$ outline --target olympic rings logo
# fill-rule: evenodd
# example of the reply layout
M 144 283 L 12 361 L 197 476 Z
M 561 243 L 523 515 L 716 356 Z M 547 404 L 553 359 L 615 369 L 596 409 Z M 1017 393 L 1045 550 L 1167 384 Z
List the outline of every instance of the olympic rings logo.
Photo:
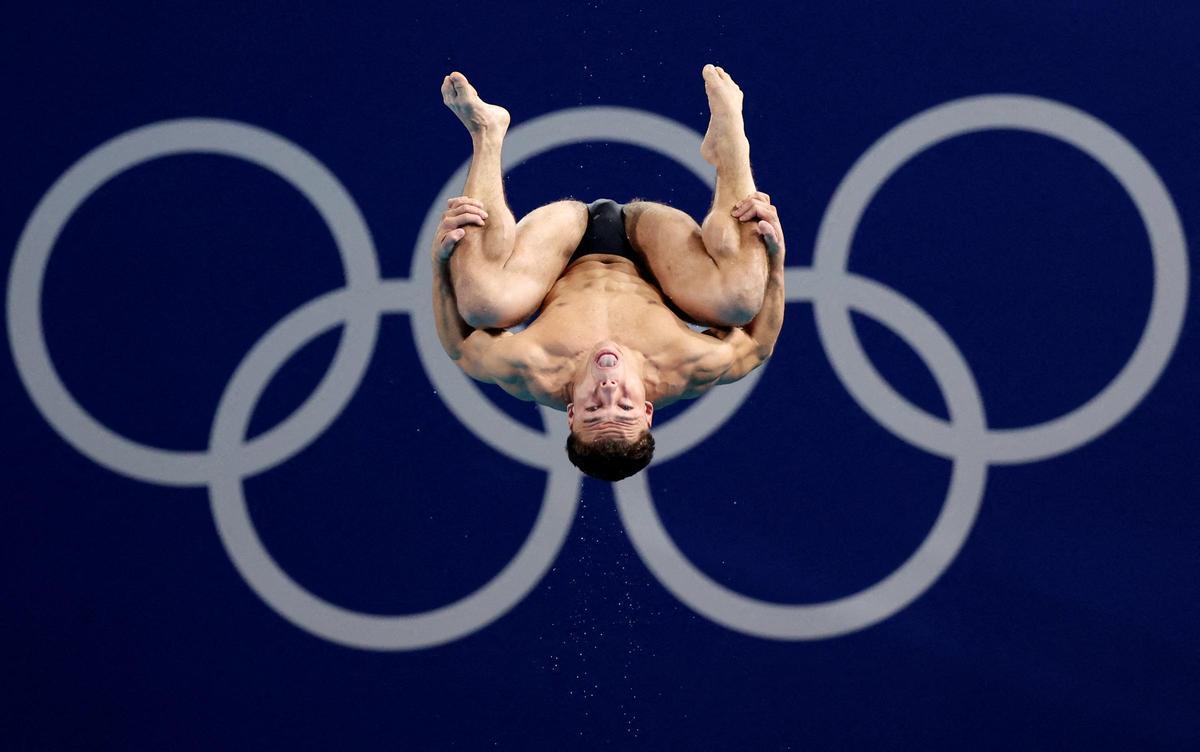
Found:
M 464 183 L 468 163 L 456 170 L 435 199 L 418 234 L 409 279 L 381 279 L 369 228 L 352 198 L 332 173 L 310 154 L 272 132 L 239 122 L 186 118 L 135 128 L 97 147 L 69 168 L 39 202 L 19 239 L 7 292 L 8 335 L 18 373 L 38 410 L 61 437 L 96 463 L 137 480 L 168 486 L 207 486 L 219 535 L 235 566 L 252 589 L 275 611 L 310 633 L 347 646 L 381 650 L 421 649 L 464 637 L 504 615 L 536 585 L 555 559 L 573 522 L 581 476 L 562 455 L 567 430 L 556 411 L 541 407 L 545 431 L 538 433 L 496 409 L 442 353 L 431 317 L 428 252 L 445 201 Z M 1137 149 L 1102 121 L 1059 102 L 1021 95 L 986 95 L 945 103 L 909 118 L 872 145 L 844 177 L 822 218 L 812 268 L 787 268 L 788 301 L 812 303 L 819 336 L 838 376 L 859 405 L 899 439 L 954 462 L 943 510 L 923 543 L 893 574 L 857 593 L 823 603 L 784 605 L 757 600 L 725 588 L 701 572 L 677 549 L 656 513 L 644 473 L 615 485 L 619 514 L 636 550 L 657 578 L 688 607 L 735 631 L 770 639 L 822 639 L 859 630 L 888 618 L 914 601 L 948 568 L 966 539 L 978 512 L 989 465 L 1037 462 L 1074 449 L 1110 430 L 1140 402 L 1164 369 L 1179 338 L 1188 297 L 1188 264 L 1184 235 L 1174 203 L 1158 175 Z M 955 136 L 991 129 L 1015 129 L 1047 135 L 1077 147 L 1108 169 L 1130 195 L 1145 225 L 1152 252 L 1154 291 L 1146 327 L 1131 357 L 1109 385 L 1083 405 L 1043 424 L 1013 429 L 990 429 L 971 369 L 939 324 L 899 292 L 847 271 L 850 244 L 860 219 L 876 192 L 900 166 L 926 149 Z M 41 320 L 41 296 L 45 270 L 57 236 L 75 210 L 99 187 L 124 170 L 153 159 L 188 153 L 220 154 L 253 162 L 284 178 L 311 202 L 332 231 L 345 272 L 347 284 L 298 308 L 267 331 L 238 365 L 217 405 L 207 451 L 182 452 L 144 445 L 115 433 L 89 415 L 66 390 L 50 359 Z M 356 390 L 373 352 L 381 315 L 407 312 L 421 363 L 454 416 L 500 453 L 548 473 L 543 505 L 530 535 L 510 563 L 482 588 L 454 603 L 420 614 L 387 616 L 350 611 L 316 597 L 290 578 L 270 556 L 252 527 L 242 481 L 277 466 L 309 445 L 337 418 Z M 511 130 L 506 143 L 504 171 L 541 152 L 570 144 L 601 140 L 635 144 L 674 159 L 712 187 L 715 175 L 699 155 L 700 134 L 661 116 L 629 108 L 583 107 L 548 114 Z M 930 415 L 898 395 L 870 364 L 851 323 L 850 311 L 864 313 L 888 327 L 913 348 L 934 376 L 948 406 L 949 421 Z M 333 362 L 313 393 L 285 421 L 247 441 L 248 418 L 276 371 L 306 343 L 339 325 L 344 328 Z M 740 407 L 762 371 L 739 382 L 710 392 L 657 432 L 658 462 L 677 456 L 711 435 Z

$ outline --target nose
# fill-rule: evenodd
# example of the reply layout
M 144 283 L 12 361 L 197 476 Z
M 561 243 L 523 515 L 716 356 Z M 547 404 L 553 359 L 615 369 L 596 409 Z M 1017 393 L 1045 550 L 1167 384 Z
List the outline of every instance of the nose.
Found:
M 607 378 L 600 381 L 599 386 L 599 390 L 602 398 L 606 403 L 612 400 L 618 388 L 618 383 L 616 379 L 611 378 Z

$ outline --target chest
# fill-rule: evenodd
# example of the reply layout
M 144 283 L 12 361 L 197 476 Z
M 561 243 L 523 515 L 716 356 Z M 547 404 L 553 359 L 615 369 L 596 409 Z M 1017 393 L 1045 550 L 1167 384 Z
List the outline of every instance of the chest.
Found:
M 611 339 L 645 353 L 662 353 L 676 349 L 683 344 L 691 333 L 685 324 L 665 305 L 661 295 L 656 289 L 644 283 L 638 285 L 606 286 L 601 284 L 568 288 L 548 297 L 547 304 L 523 334 L 530 339 L 535 339 L 551 354 L 569 357 L 591 348 L 596 342 Z

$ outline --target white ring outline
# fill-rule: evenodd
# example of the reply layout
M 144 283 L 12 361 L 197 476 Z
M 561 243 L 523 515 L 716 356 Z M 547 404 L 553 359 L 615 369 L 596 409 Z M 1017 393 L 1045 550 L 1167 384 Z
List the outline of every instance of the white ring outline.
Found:
M 736 631 L 773 639 L 820 639 L 848 633 L 881 621 L 911 603 L 946 570 L 970 532 L 970 524 L 956 529 L 961 538 L 942 533 L 944 518 L 975 520 L 988 464 L 1029 462 L 1051 457 L 1082 445 L 1114 426 L 1143 398 L 1166 365 L 1179 336 L 1187 300 L 1187 249 L 1173 200 L 1152 167 L 1128 141 L 1096 118 L 1057 102 L 1020 95 L 988 95 L 949 102 L 913 116 L 884 135 L 855 164 L 836 190 L 820 225 L 813 269 L 789 269 L 788 301 L 812 298 L 819 337 L 839 379 L 858 403 L 877 422 L 902 440 L 955 462 L 954 479 L 940 518 L 917 552 L 887 578 L 849 597 L 817 604 L 785 605 L 752 599 L 724 587 L 699 571 L 674 545 L 653 508 L 645 478 L 631 479 L 617 485 L 619 509 L 635 548 L 665 586 L 691 608 Z M 1085 405 L 1053 421 L 1024 429 L 987 430 L 983 403 L 965 360 L 945 331 L 920 308 L 891 289 L 848 272 L 849 243 L 869 202 L 896 169 L 920 152 L 952 136 L 994 128 L 1016 128 L 1052 136 L 1080 148 L 1110 170 L 1134 200 L 1150 236 L 1155 266 L 1155 294 L 1148 323 L 1134 355 L 1109 386 Z M 951 422 L 938 420 L 913 406 L 886 382 L 866 357 L 849 317 L 851 309 L 867 313 L 903 337 L 929 367 L 932 361 L 895 323 L 917 326 L 929 348 L 951 366 L 957 391 L 947 391 L 947 379 L 931 368 L 951 411 Z M 963 414 L 965 394 L 976 402 L 965 436 L 955 417 Z M 957 496 L 964 474 L 979 493 L 973 504 Z M 888 321 L 869 308 L 889 299 L 894 312 Z M 950 555 L 931 560 L 923 554 L 940 535 L 945 538 L 936 549 Z M 897 577 L 908 589 L 893 587 Z M 976 462 L 984 462 L 976 479 Z
M 1061 103 L 1028 96 L 988 95 L 949 102 L 913 116 L 884 136 L 857 161 L 836 192 L 822 220 L 814 269 L 789 268 L 788 275 L 813 300 L 818 329 L 837 374 L 862 408 L 901 439 L 956 461 L 949 495 L 934 529 L 911 558 L 892 575 L 858 594 L 824 604 L 789 606 L 746 599 L 703 576 L 674 548 L 654 513 L 644 475 L 617 485 L 618 506 L 635 547 L 667 587 L 694 609 L 734 629 L 777 639 L 811 639 L 858 630 L 896 613 L 932 584 L 958 553 L 978 510 L 988 462 L 1027 463 L 1072 450 L 1110 429 L 1140 402 L 1165 367 L 1179 336 L 1187 301 L 1187 250 L 1175 206 L 1155 171 L 1133 146 L 1100 120 Z M 9 337 L 18 371 L 37 408 L 60 435 L 93 461 L 130 477 L 166 485 L 199 485 L 215 468 L 213 506 L 223 537 L 242 537 L 229 551 L 240 571 L 266 572 L 269 605 L 302 627 L 342 644 L 383 649 L 430 646 L 462 636 L 501 616 L 538 582 L 544 567 L 509 605 L 491 616 L 479 611 L 479 604 L 497 600 L 492 586 L 528 564 L 531 543 L 554 515 L 548 495 L 533 531 L 516 558 L 487 586 L 455 604 L 415 616 L 391 617 L 357 614 L 318 600 L 298 587 L 269 558 L 253 530 L 241 496 L 241 478 L 279 464 L 311 442 L 336 417 L 355 390 L 373 348 L 379 314 L 389 307 L 389 296 L 406 297 L 413 288 L 406 280 L 379 280 L 372 242 L 356 206 L 332 174 L 306 152 L 267 130 L 230 121 L 195 119 L 152 124 L 120 135 L 89 153 L 64 174 L 36 207 L 19 242 L 9 280 Z M 1145 331 L 1129 362 L 1101 393 L 1071 413 L 1033 427 L 987 431 L 981 399 L 960 353 L 938 324 L 899 293 L 846 272 L 850 239 L 867 204 L 893 171 L 920 151 L 954 135 L 993 128 L 1015 128 L 1051 135 L 1084 150 L 1112 172 L 1133 199 L 1149 232 L 1155 265 L 1155 293 Z M 78 406 L 55 374 L 41 330 L 40 296 L 45 267 L 57 235 L 73 211 L 106 180 L 135 164 L 160 156 L 198 151 L 241 157 L 283 176 L 315 204 L 333 233 L 346 268 L 347 287 L 309 302 L 283 319 L 251 349 L 228 386 L 215 416 L 211 452 L 173 452 L 137 444 L 106 429 Z M 917 352 L 929 364 L 921 347 L 930 347 L 952 363 L 951 383 L 973 392 L 979 411 L 967 411 L 968 429 L 931 418 L 900 397 L 870 365 L 850 325 L 849 310 L 891 305 L 906 326 L 919 325 Z M 272 374 L 303 342 L 341 322 L 346 328 L 332 367 L 306 402 L 282 423 L 245 445 L 242 438 L 253 400 L 236 400 L 234 382 L 265 388 Z M 552 113 L 526 125 L 547 121 L 565 129 L 556 146 L 601 138 L 654 147 L 606 129 L 622 117 L 687 131 L 666 118 L 636 110 L 598 107 Z M 711 412 L 729 411 L 703 435 L 680 441 L 656 461 L 682 453 L 720 426 L 740 404 L 748 389 Z M 433 231 L 427 220 L 414 255 L 414 279 Z M 284 360 L 271 369 L 248 367 L 269 351 L 282 351 Z M 965 409 L 934 370 L 955 418 Z M 529 444 L 507 456 L 540 467 Z M 494 446 L 453 403 L 446 403 L 470 430 Z M 457 609 L 448 626 L 479 622 L 455 633 L 434 634 Z M 956 501 L 964 486 L 979 486 L 974 504 Z M 158 129 L 160 142 L 147 151 L 137 140 Z M 533 440 L 549 449 L 554 428 L 548 421 L 546 433 Z M 296 178 L 276 165 L 281 160 L 303 168 Z M 953 519 L 958 542 L 940 540 Z M 554 490 L 556 461 L 550 461 L 547 494 Z M 246 144 L 267 145 L 264 153 L 245 154 Z M 506 165 L 528 157 L 511 149 Z M 922 561 L 920 577 L 911 576 L 913 561 Z M 907 339 L 894 321 L 879 320 Z M 330 310 L 341 307 L 340 317 L 326 322 Z M 270 566 L 254 560 L 256 546 Z M 319 625 L 305 618 L 319 612 Z
M 864 211 L 883 184 L 902 165 L 925 150 L 951 137 L 984 130 L 1015 129 L 1048 136 L 1076 147 L 1108 169 L 1132 199 L 1149 234 L 1154 270 L 1153 297 L 1145 329 L 1130 359 L 1104 389 L 1078 408 L 1038 425 L 988 431 L 987 454 L 993 464 L 1012 464 L 1052 458 L 1089 442 L 1118 423 L 1145 397 L 1167 364 L 1182 330 L 1188 295 L 1188 263 L 1185 237 L 1174 202 L 1155 170 L 1130 142 L 1102 121 L 1078 109 L 1051 100 L 1025 95 L 987 95 L 946 102 L 909 118 L 884 135 L 860 157 L 837 188 L 818 231 L 813 267 L 827 278 L 846 272 L 852 239 Z M 913 405 L 883 380 L 861 347 L 845 307 L 828 297 L 815 301 L 818 333 L 839 377 L 870 416 L 913 445 L 944 457 L 954 456 L 956 437 L 946 422 Z
M 9 330 L 13 342 L 34 341 L 34 371 L 39 357 L 54 375 L 41 332 L 39 284 L 59 230 L 88 195 L 120 172 L 156 157 L 187 153 L 214 153 L 243 158 L 280 175 L 311 200 L 327 223 L 344 257 L 348 285 L 302 305 L 271 328 L 246 354 L 223 393 L 215 416 L 209 452 L 173 452 L 137 444 L 103 427 L 75 403 L 55 375 L 49 382 L 62 393 L 50 395 L 78 415 L 58 421 L 42 407 L 36 378 L 23 378 L 37 406 L 66 440 L 94 461 L 133 478 L 170 485 L 197 485 L 207 479 L 219 535 L 239 573 L 268 605 L 298 626 L 339 644 L 372 649 L 408 649 L 431 646 L 469 634 L 503 615 L 526 595 L 551 565 L 572 523 L 580 474 L 564 460 L 565 427 L 548 420 L 545 438 L 532 445 L 545 452 L 529 464 L 548 470 L 547 495 L 533 531 L 508 565 L 485 586 L 455 603 L 420 614 L 391 616 L 357 613 L 329 603 L 305 591 L 274 562 L 254 530 L 243 496 L 242 479 L 279 465 L 312 442 L 338 416 L 358 386 L 372 353 L 381 312 L 412 312 L 408 280 L 380 280 L 370 234 L 354 202 L 326 168 L 300 148 L 273 133 L 241 123 L 212 119 L 188 119 L 151 124 L 118 136 L 85 155 L 52 186 L 29 221 L 10 274 L 9 310 L 38 312 L 37 318 L 11 316 L 36 329 L 37 337 L 23 339 L 20 325 Z M 658 149 L 669 156 L 691 137 L 692 154 L 698 154 L 700 136 L 660 116 L 624 108 L 598 107 L 548 115 L 514 131 L 509 156 L 536 153 L 536 142 L 563 127 L 577 131 L 554 145 L 586 141 L 585 126 L 602 126 L 591 138 L 624 141 Z M 292 354 L 312 337 L 345 323 L 333 364 L 309 399 L 281 424 L 246 444 L 242 438 L 257 395 Z M 756 379 L 727 392 L 725 400 L 708 400 L 708 412 L 724 409 L 729 417 Z M 630 119 L 651 132 L 645 144 L 622 128 Z M 712 170 L 697 159 L 680 157 L 695 172 Z M 687 449 L 682 440 L 674 450 L 668 432 L 667 457 Z M 369 268 L 348 255 L 365 249 Z M 33 289 L 32 300 L 11 293 L 18 289 Z M 414 264 L 425 258 L 419 241 Z M 686 420 L 673 433 L 685 436 Z M 13 347 L 21 371 L 20 348 Z
M 988 465 L 980 442 L 986 425 L 982 402 L 970 370 L 951 341 L 924 311 L 889 287 L 850 273 L 830 280 L 805 268 L 788 269 L 788 301 L 829 298 L 872 317 L 902 337 L 931 371 L 945 398 L 960 444 L 955 456 L 947 495 L 937 520 L 916 551 L 891 574 L 857 593 L 826 602 L 791 605 L 775 603 L 746 596 L 714 581 L 688 560 L 671 539 L 656 512 L 644 473 L 615 485 L 619 514 L 638 554 L 663 585 L 689 608 L 728 628 L 757 637 L 782 640 L 824 639 L 857 631 L 892 616 L 926 591 L 949 567 L 967 539 L 981 506 Z
M 549 470 L 543 502 L 533 528 L 518 551 L 497 575 L 475 591 L 450 604 L 416 614 L 380 615 L 361 612 L 338 606 L 310 593 L 277 565 L 258 536 L 247 508 L 238 460 L 254 405 L 278 368 L 310 340 L 344 321 L 353 305 L 392 312 L 411 311 L 413 285 L 391 285 L 372 298 L 358 298 L 346 289 L 318 298 L 289 315 L 260 340 L 242 361 L 221 398 L 214 420 L 211 438 L 215 474 L 210 483 L 211 507 L 221 541 L 242 578 L 267 605 L 295 625 L 319 637 L 349 647 L 378 650 L 408 650 L 432 647 L 466 636 L 500 618 L 524 598 L 543 577 L 560 550 L 574 520 L 580 475 L 564 458 Z
M 574 518 L 581 476 L 564 458 L 565 429 L 559 412 L 542 407 L 545 434 L 537 434 L 487 402 L 480 391 L 454 366 L 449 367 L 437 339 L 426 336 L 435 331 L 431 316 L 422 322 L 421 312 L 432 312 L 429 288 L 389 279 L 390 289 L 376 296 L 380 307 L 409 313 L 420 359 L 447 406 L 475 435 L 513 459 L 549 471 L 546 494 L 533 530 L 509 564 L 484 586 L 457 602 L 419 614 L 385 616 L 348 610 L 313 595 L 289 577 L 272 558 L 255 531 L 246 506 L 241 478 L 236 471 L 243 436 L 257 396 L 275 372 L 298 348 L 342 319 L 333 309 L 338 292 L 303 307 L 330 311 L 302 326 L 288 326 L 307 311 L 295 311 L 260 340 L 238 368 L 218 407 L 211 442 L 217 476 L 211 483 L 212 508 L 222 542 L 243 578 L 268 605 L 294 624 L 325 639 L 351 647 L 380 650 L 406 650 L 430 647 L 464 637 L 502 617 L 526 596 L 547 571 L 560 550 Z M 708 167 L 690 155 L 699 153 L 700 136 L 661 117 L 626 108 L 595 108 L 553 113 L 516 128 L 506 139 L 505 171 L 542 151 L 586 140 L 619 140 L 657 150 L 697 172 Z M 452 188 L 464 181 L 469 161 L 455 173 L 435 200 L 414 248 L 412 278 L 430 277 L 428 248 Z M 757 375 L 720 400 L 709 400 L 708 414 L 725 410 L 724 423 L 757 382 Z M 703 435 L 690 434 L 688 422 L 677 422 L 674 454 L 686 450 L 681 437 L 689 436 L 694 444 L 719 427 L 711 424 Z M 259 352 L 274 352 L 275 369 L 254 365 Z M 497 416 L 492 421 L 480 422 L 479 415 Z M 695 412 L 696 404 L 680 417 Z
M 323 217 L 337 245 L 349 289 L 362 290 L 378 284 L 378 267 L 373 242 L 355 202 L 333 174 L 306 151 L 268 130 L 241 123 L 212 119 L 180 119 L 138 127 L 101 144 L 76 162 L 56 181 L 35 208 L 20 237 L 9 276 L 7 309 L 9 339 L 18 373 L 39 412 L 62 438 L 90 459 L 113 471 L 140 480 L 174 486 L 204 485 L 212 471 L 208 452 L 167 450 L 142 444 L 110 430 L 85 411 L 70 394 L 55 370 L 46 345 L 41 314 L 41 296 L 46 267 L 55 242 L 69 218 L 97 188 L 129 168 L 157 158 L 188 153 L 204 153 L 228 156 L 254 163 L 281 177 L 308 199 Z M 345 382 L 344 373 L 364 367 L 374 346 L 376 320 L 351 317 L 330 368 L 312 395 L 288 418 L 251 442 L 252 452 L 266 468 L 282 461 L 316 438 L 317 433 L 305 437 L 305 431 L 324 430 L 349 394 L 335 394 L 332 385 Z

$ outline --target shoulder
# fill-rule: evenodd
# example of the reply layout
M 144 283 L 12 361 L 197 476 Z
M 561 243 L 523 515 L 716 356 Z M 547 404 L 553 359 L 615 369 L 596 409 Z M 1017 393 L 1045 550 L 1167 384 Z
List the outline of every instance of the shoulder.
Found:
M 651 400 L 658 407 L 681 399 L 690 399 L 698 397 L 719 382 L 735 360 L 735 351 L 721 332 L 714 334 L 711 330 L 703 334 L 692 331 L 669 349 L 652 358 L 655 368 L 649 391 L 653 393 Z
M 484 382 L 495 383 L 508 377 L 512 371 L 520 368 L 520 345 L 516 343 L 517 337 L 507 330 L 475 329 L 462 343 L 458 365 L 471 377 Z
M 718 381 L 732 364 L 735 358 L 735 348 L 727 333 L 722 332 L 720 336 L 714 336 L 711 329 L 702 336 L 701 345 L 697 347 L 694 357 L 689 361 L 689 381 L 695 384 L 709 384 Z
M 724 333 L 722 341 L 725 346 L 723 370 L 716 383 L 726 384 L 737 381 L 763 364 L 770 355 L 770 348 L 765 349 L 752 335 L 740 327 L 734 327 Z
M 461 366 L 472 378 L 497 385 L 514 397 L 565 410 L 562 395 L 563 387 L 570 376 L 570 369 L 562 358 L 555 357 L 535 339 L 518 334 L 478 330 L 470 335 L 464 345 Z

